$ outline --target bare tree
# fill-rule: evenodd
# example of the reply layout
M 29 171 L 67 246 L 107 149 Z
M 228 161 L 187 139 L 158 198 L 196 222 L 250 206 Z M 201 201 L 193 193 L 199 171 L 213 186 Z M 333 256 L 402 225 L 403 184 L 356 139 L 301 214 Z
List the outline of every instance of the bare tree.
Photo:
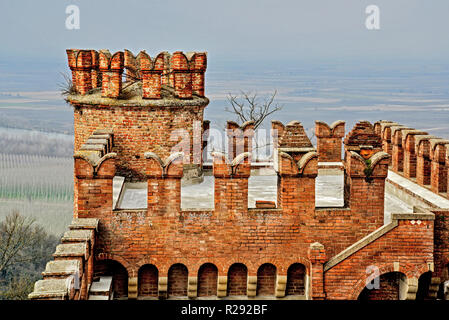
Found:
M 276 89 L 270 96 L 266 98 L 262 101 L 259 101 L 258 93 L 254 93 L 254 94 L 241 91 L 241 97 L 235 96 L 229 93 L 227 98 L 232 108 L 225 107 L 225 111 L 229 112 L 237 116 L 238 120 L 242 123 L 253 120 L 254 124 L 255 130 L 260 126 L 267 117 L 276 112 L 281 110 L 283 106 L 275 103 L 275 99 L 277 92 Z
M 55 247 L 58 242 L 58 238 L 47 234 L 41 226 L 34 225 L 34 219 L 21 216 L 17 211 L 13 211 L 0 224 L 0 300 L 7 299 L 27 299 L 29 293 L 33 290 L 34 282 L 41 277 L 41 271 L 45 266 L 46 263 L 51 257 Z
M 0 277 L 4 274 L 9 267 L 16 264 L 31 262 L 42 257 L 42 250 L 37 250 L 44 242 L 47 236 L 44 230 L 39 226 L 34 226 L 34 219 L 21 216 L 17 211 L 13 211 L 13 213 L 7 216 L 4 221 L 0 224 Z
M 13 300 L 24 300 L 28 299 L 28 294 L 33 291 L 34 285 L 36 280 L 28 276 L 24 276 L 16 275 L 9 282 L 4 290 L 0 294 L 0 299 Z
M 265 148 L 269 147 L 272 143 L 265 141 L 259 141 L 263 136 L 257 134 L 257 130 L 262 124 L 266 118 L 276 112 L 281 110 L 283 106 L 276 103 L 275 100 L 277 93 L 276 89 L 273 93 L 261 101 L 257 93 L 250 93 L 242 91 L 240 97 L 229 94 L 227 98 L 232 108 L 225 107 L 225 111 L 234 114 L 237 118 L 237 122 L 244 123 L 248 121 L 254 121 L 254 126 L 255 134 L 253 142 L 254 144 L 253 150 L 257 153 L 256 158 L 259 158 L 259 152 Z

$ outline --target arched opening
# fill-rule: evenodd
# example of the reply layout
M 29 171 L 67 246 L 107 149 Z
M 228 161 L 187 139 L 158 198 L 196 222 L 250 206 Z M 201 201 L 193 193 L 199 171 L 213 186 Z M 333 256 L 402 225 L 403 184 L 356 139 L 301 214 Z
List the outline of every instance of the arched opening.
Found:
M 239 263 L 235 263 L 229 268 L 228 272 L 228 276 L 227 295 L 230 296 L 247 296 L 247 275 L 248 271 L 246 265 Z
M 402 273 L 398 272 L 390 272 L 381 275 L 376 278 L 363 289 L 358 298 L 358 300 L 404 300 L 406 296 L 407 280 L 406 276 Z
M 257 296 L 271 296 L 275 294 L 276 276 L 276 267 L 269 263 L 267 263 L 260 266 L 257 273 Z
M 158 297 L 158 270 L 153 264 L 147 264 L 142 266 L 139 270 L 138 275 L 138 297 Z
M 217 294 L 218 268 L 215 265 L 210 263 L 206 263 L 201 266 L 198 272 L 198 296 L 201 297 L 212 296 L 216 296 Z
M 181 296 L 187 296 L 188 282 L 188 270 L 186 266 L 182 264 L 175 264 L 170 267 L 168 274 L 168 296 L 174 296 L 172 297 Z
M 305 295 L 305 266 L 299 263 L 294 263 L 289 267 L 287 272 L 287 276 L 286 295 Z
M 94 278 L 99 278 L 103 277 L 112 276 L 112 284 L 113 298 L 115 299 L 126 298 L 128 295 L 128 273 L 126 269 L 123 265 L 118 262 L 114 260 L 100 260 L 95 262 L 94 273 Z
M 416 300 L 427 300 L 430 298 L 429 295 L 430 284 L 431 284 L 432 273 L 430 271 L 422 274 L 418 280 L 418 288 L 416 296 Z

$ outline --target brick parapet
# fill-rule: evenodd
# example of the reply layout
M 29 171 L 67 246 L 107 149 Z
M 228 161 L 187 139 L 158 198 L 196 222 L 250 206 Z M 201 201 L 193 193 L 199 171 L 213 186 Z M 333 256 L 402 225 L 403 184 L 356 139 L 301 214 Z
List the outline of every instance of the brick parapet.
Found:
M 315 121 L 315 134 L 317 138 L 317 150 L 319 158 L 319 162 L 338 162 L 342 160 L 341 152 L 342 146 L 342 139 L 345 134 L 345 122 L 341 120 L 333 122 L 330 126 L 322 121 Z
M 252 151 L 253 139 L 255 131 L 254 121 L 248 121 L 240 125 L 233 121 L 227 121 L 226 133 L 228 140 L 228 158 L 230 162 L 238 155 L 242 153 L 249 153 L 252 157 Z M 251 161 L 251 158 L 248 160 Z
M 392 137 L 392 169 L 396 172 L 404 172 L 404 151 L 403 138 L 402 140 L 403 135 L 403 131 L 408 130 L 412 130 L 414 129 L 404 126 L 400 125 L 391 127 Z

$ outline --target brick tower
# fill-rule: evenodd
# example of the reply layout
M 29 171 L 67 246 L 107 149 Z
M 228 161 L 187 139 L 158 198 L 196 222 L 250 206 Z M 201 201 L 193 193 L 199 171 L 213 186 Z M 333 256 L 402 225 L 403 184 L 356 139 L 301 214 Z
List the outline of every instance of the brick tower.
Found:
M 152 58 L 143 50 L 136 57 L 128 50 L 112 54 L 107 50 L 80 50 L 70 49 L 66 51 L 72 75 L 73 89 L 67 100 L 74 108 L 75 153 L 104 151 L 101 139 L 106 139 L 108 134 L 113 137 L 114 151 L 117 155 L 116 166 L 118 175 L 123 176 L 132 181 L 143 181 L 145 176 L 145 152 L 153 152 L 165 158 L 175 151 L 184 151 L 184 178 L 202 176 L 202 154 L 203 112 L 209 101 L 204 95 L 204 76 L 207 64 L 206 53 L 188 53 L 176 52 L 171 55 L 167 52 L 163 52 Z M 123 75 L 127 76 L 122 80 Z

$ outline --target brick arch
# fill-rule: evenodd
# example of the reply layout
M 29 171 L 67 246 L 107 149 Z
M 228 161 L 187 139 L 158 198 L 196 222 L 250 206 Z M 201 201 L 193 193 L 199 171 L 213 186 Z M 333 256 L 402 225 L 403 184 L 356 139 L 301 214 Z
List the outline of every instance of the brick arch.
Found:
M 384 273 L 379 276 L 379 283 L 380 287 L 378 289 L 368 290 L 367 288 L 363 288 L 356 300 L 401 300 L 401 281 L 407 281 L 407 276 L 401 272 L 396 271 L 394 272 L 390 272 Z
M 306 280 L 305 282 L 306 274 L 306 268 L 304 264 L 298 263 L 292 263 L 287 270 L 286 295 L 305 295 L 306 289 Z
M 256 275 L 259 267 L 264 264 L 267 263 L 273 264 L 276 268 L 278 275 L 286 275 L 288 269 L 292 264 L 297 263 L 303 264 L 305 267 L 307 275 L 310 275 L 311 265 L 310 260 L 301 256 L 296 257 L 291 257 L 286 259 L 284 258 L 274 258 L 270 259 L 262 258 L 255 260 L 244 262 L 239 260 L 235 260 L 229 263 L 227 269 L 234 263 L 242 263 L 246 265 L 248 269 L 248 275 Z
M 275 265 L 271 263 L 264 263 L 258 268 L 257 275 L 257 296 L 271 295 L 275 295 L 277 269 Z
M 227 273 L 227 296 L 238 296 L 247 294 L 247 289 L 248 269 L 246 265 L 242 263 L 238 262 L 229 266 Z
M 195 269 L 196 264 L 192 263 L 189 259 L 185 258 L 178 258 L 175 260 L 161 260 L 161 261 L 153 259 L 153 260 L 149 259 L 141 260 L 144 261 L 154 261 L 149 263 L 156 265 L 158 268 L 159 272 L 159 276 L 162 277 L 168 276 L 169 269 L 174 265 L 177 264 L 181 264 L 185 266 L 188 270 L 189 275 L 191 276 L 195 276 L 194 271 L 195 273 L 196 267 Z
M 126 297 L 128 294 L 128 283 L 129 273 L 126 267 L 121 263 L 114 259 L 110 259 L 106 258 L 98 261 L 99 263 L 96 264 L 96 268 L 94 268 L 94 276 L 112 276 L 112 285 L 114 293 L 114 297 L 118 298 L 122 297 Z
M 135 268 L 138 272 L 143 266 L 148 265 L 153 265 L 158 269 L 158 273 L 161 274 L 162 266 L 163 264 L 156 258 L 158 257 L 146 257 L 142 259 L 137 261 L 134 265 L 135 265 Z
M 287 274 L 288 270 L 290 266 L 296 263 L 301 264 L 304 266 L 305 270 L 305 275 L 310 275 L 311 266 L 311 262 L 307 258 L 301 257 L 297 257 L 290 259 L 286 260 L 281 264 L 277 265 L 278 267 L 278 274 Z
M 280 259 L 274 258 L 269 259 L 263 258 L 261 258 L 256 260 L 250 261 L 249 260 L 247 265 L 248 269 L 248 275 L 257 275 L 257 273 L 260 267 L 261 266 L 265 264 L 271 264 L 275 267 L 277 272 L 279 272 L 279 269 L 283 270 L 283 266 L 282 268 L 284 262 Z
M 217 268 L 218 274 L 220 274 L 224 273 L 225 269 L 223 264 L 221 260 L 219 259 L 215 260 L 215 259 L 212 260 L 208 258 L 200 258 L 194 262 L 190 261 L 188 266 L 189 270 L 189 275 L 193 277 L 194 276 L 198 276 L 200 270 L 203 265 L 208 264 L 212 264 Z
M 179 263 L 175 263 L 170 267 L 168 271 L 167 292 L 168 296 L 187 296 L 188 290 L 188 269 L 185 264 Z
M 135 264 L 127 260 L 121 256 L 116 254 L 106 253 L 100 253 L 96 255 L 95 259 L 96 261 L 113 260 L 121 264 L 127 271 L 129 277 L 134 277 L 137 275 L 137 271 L 138 269 Z
M 397 272 L 404 274 L 407 279 L 414 277 L 418 279 L 424 273 L 428 271 L 428 267 L 426 263 L 418 266 L 413 264 L 404 263 L 400 263 L 399 270 L 394 270 L 393 263 L 388 263 L 386 264 L 382 264 L 378 266 L 379 270 L 379 277 L 386 273 Z M 348 296 L 347 299 L 352 300 L 357 300 L 358 297 L 363 290 L 366 285 L 366 280 L 367 276 L 364 272 L 360 272 L 361 274 L 358 281 L 356 281 L 352 291 Z
M 147 296 L 158 297 L 158 270 L 156 266 L 152 264 L 145 264 L 139 268 L 138 273 L 138 296 Z
M 218 268 L 214 264 L 210 263 L 205 263 L 198 269 L 198 285 L 197 290 L 198 296 L 216 296 L 217 294 L 218 272 Z

